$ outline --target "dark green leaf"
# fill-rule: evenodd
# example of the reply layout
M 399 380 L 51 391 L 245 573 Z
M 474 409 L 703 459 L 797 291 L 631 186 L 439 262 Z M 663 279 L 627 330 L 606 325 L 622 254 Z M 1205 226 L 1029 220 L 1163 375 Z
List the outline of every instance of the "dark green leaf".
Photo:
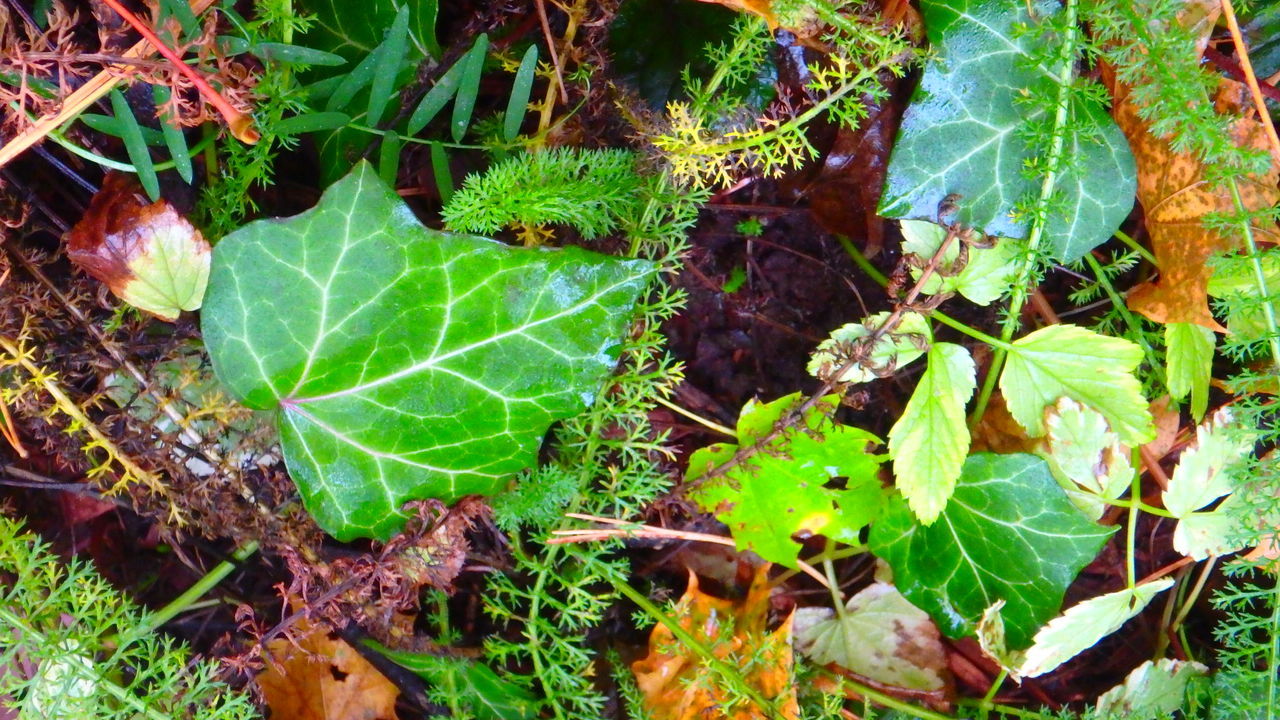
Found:
M 670 100 L 682 99 L 682 72 L 688 67 L 693 77 L 708 77 L 713 70 L 703 51 L 706 46 L 728 40 L 734 13 L 718 5 L 677 0 L 630 0 L 622 4 L 615 20 L 609 25 L 608 45 L 613 61 L 613 68 L 622 84 L 634 88 L 652 110 L 662 112 Z
M 519 134 L 525 112 L 531 93 L 534 80 L 538 57 L 538 50 L 536 45 L 532 45 L 526 51 L 516 74 L 504 121 L 504 140 L 510 144 Z
M 396 19 L 399 5 L 391 2 L 370 2 L 355 6 L 345 0 L 306 0 L 302 4 L 316 21 L 306 35 L 309 46 L 345 57 L 349 62 L 371 52 L 383 41 L 385 32 Z M 409 12 L 409 34 L 412 40 L 406 60 L 415 63 L 422 59 L 423 49 L 438 54 L 435 38 L 435 28 L 438 0 L 408 0 L 402 4 Z
M 384 40 L 375 51 L 376 58 L 365 121 L 368 126 L 376 127 L 381 119 L 393 92 L 397 75 L 408 49 L 408 7 L 401 7 Z
M 364 162 L 326 191 L 317 207 L 293 218 L 254 222 L 228 235 L 217 245 L 202 318 L 203 334 L 219 379 L 247 406 L 275 411 L 286 463 L 306 505 L 321 527 L 343 540 L 361 536 L 386 537 L 403 525 L 402 503 L 419 498 L 450 500 L 472 493 L 492 494 L 504 488 L 517 472 L 533 464 L 547 426 L 589 405 L 616 360 L 617 336 L 654 270 L 650 262 L 604 256 L 573 247 L 556 250 L 520 250 L 483 238 L 442 233 L 424 228 L 400 198 Z
M 1021 238 L 1029 231 L 1024 217 L 1016 217 L 1017 204 L 1037 196 L 1042 179 L 1024 173 L 1026 163 L 1045 149 L 1028 144 L 1027 131 L 1032 124 L 1046 125 L 1046 103 L 1027 103 L 1026 97 L 1051 98 L 1058 92 L 1048 70 L 1029 61 L 1044 39 L 1034 32 L 1015 33 L 1015 25 L 1036 23 L 1060 10 L 1058 2 L 1039 0 L 1034 4 L 1035 20 L 1026 15 L 1032 5 L 991 3 L 984 0 L 923 0 L 921 5 L 928 35 L 936 55 L 927 62 L 921 81 L 904 116 L 893 152 L 879 211 L 885 217 L 935 220 L 939 204 L 950 194 L 959 194 L 956 221 L 990 235 Z M 1061 209 L 1051 213 L 1045 235 L 1048 251 L 1058 260 L 1070 262 L 1109 238 L 1133 207 L 1136 172 L 1127 142 L 1113 120 L 1097 102 L 1072 93 L 1064 147 L 1071 169 L 1059 175 L 1057 185 Z
M 152 201 L 159 200 L 160 196 L 158 179 L 155 168 L 140 127 L 126 99 L 119 90 L 111 90 L 112 111 L 120 127 L 122 139 L 131 162 L 135 168 L 140 182 Z
M 488 48 L 488 34 L 481 34 L 462 61 L 462 70 L 459 80 L 460 85 L 455 98 L 451 125 L 454 142 L 462 142 L 470 122 L 479 88 L 484 63 Z
M 377 53 L 372 53 L 360 61 L 360 62 L 350 73 L 346 75 L 329 97 L 325 107 L 326 111 L 333 111 L 345 109 L 357 93 L 368 86 L 373 81 L 378 57 Z
M 1089 521 L 1070 501 L 1052 476 L 1044 460 L 1027 454 L 1001 455 L 982 453 L 969 456 L 950 501 L 934 525 L 922 526 L 901 498 L 895 497 L 880 520 L 873 526 L 869 542 L 872 551 L 891 565 L 895 584 L 907 599 L 930 614 L 943 632 L 954 639 L 972 633 L 984 610 L 1002 599 L 1006 603 L 1002 612 L 1010 650 L 1029 647 L 1036 631 L 1059 611 L 1065 591 L 1084 565 L 1092 560 L 1114 530 Z
M 185 182 L 189 184 L 193 182 L 194 174 L 188 146 L 183 129 L 167 118 L 160 118 L 160 126 L 164 142 L 174 162 L 174 168 Z M 159 85 L 153 85 L 153 97 L 157 107 L 163 107 L 170 97 L 171 91 L 167 86 Z

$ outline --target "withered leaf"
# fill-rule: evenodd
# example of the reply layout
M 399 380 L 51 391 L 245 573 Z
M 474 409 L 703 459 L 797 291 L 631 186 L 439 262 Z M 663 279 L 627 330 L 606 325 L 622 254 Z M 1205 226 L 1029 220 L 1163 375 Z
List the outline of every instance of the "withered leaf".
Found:
M 284 639 L 271 641 L 267 646 L 271 658 L 257 679 L 273 720 L 397 720 L 395 705 L 398 689 L 358 652 L 323 625 L 313 624 L 304 619 L 298 623 L 297 644 Z
M 164 199 L 150 204 L 132 176 L 110 173 L 84 215 L 66 236 L 67 254 L 71 261 L 106 285 L 119 299 L 169 322 L 175 320 L 182 311 L 199 309 L 203 298 L 210 269 L 211 247 L 199 232 Z
M 1213 271 L 1208 261 L 1213 256 L 1239 248 L 1240 240 L 1205 228 L 1204 219 L 1212 213 L 1235 213 L 1235 206 L 1228 186 L 1214 187 L 1206 177 L 1204 163 L 1193 154 L 1173 151 L 1169 138 L 1156 137 L 1141 118 L 1128 86 L 1108 77 L 1114 99 L 1112 113 L 1129 141 L 1138 169 L 1137 195 L 1146 213 L 1146 224 L 1160 272 L 1158 281 L 1138 286 L 1127 298 L 1130 308 L 1159 323 L 1194 323 L 1222 333 L 1226 330 L 1213 318 L 1208 305 L 1207 286 Z M 1268 149 L 1265 132 L 1253 111 L 1243 84 L 1222 79 L 1214 102 L 1220 113 L 1242 115 L 1231 127 L 1232 139 L 1243 148 Z M 1237 181 L 1245 209 L 1252 211 L 1273 207 L 1280 199 L 1277 183 L 1280 173 L 1275 157 L 1265 176 L 1240 176 Z M 1213 26 L 1214 9 L 1207 20 L 1189 12 L 1182 21 L 1196 23 L 1201 32 L 1200 49 Z M 1274 242 L 1280 238 L 1274 223 L 1256 222 L 1254 229 L 1260 239 Z
M 722 680 L 717 679 L 697 651 L 682 644 L 664 624 L 658 624 L 651 633 L 649 654 L 631 665 L 648 712 L 656 720 L 764 720 L 779 717 L 789 720 L 799 717 L 795 685 L 792 679 L 791 616 L 773 634 L 765 631 L 769 591 L 766 565 L 759 569 L 746 596 L 738 601 L 720 599 L 701 593 L 696 575 L 691 573 L 687 590 L 677 605 L 677 620 L 681 626 L 711 650 L 718 659 L 741 666 L 743 680 L 773 704 L 774 708 L 763 708 L 749 702 L 731 700 Z

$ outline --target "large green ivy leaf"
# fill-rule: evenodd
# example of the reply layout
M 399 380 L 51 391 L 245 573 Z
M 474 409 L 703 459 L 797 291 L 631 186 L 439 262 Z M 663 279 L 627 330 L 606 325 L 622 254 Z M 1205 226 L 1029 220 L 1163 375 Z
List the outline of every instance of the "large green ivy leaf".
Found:
M 227 236 L 217 245 L 203 319 L 203 332 L 218 378 L 249 407 L 276 411 L 286 461 L 306 506 L 322 527 L 340 539 L 389 535 L 404 522 L 399 507 L 409 499 L 432 497 L 448 500 L 472 493 L 490 494 L 504 487 L 512 474 L 534 463 L 540 442 L 550 423 L 582 410 L 614 363 L 617 336 L 653 269 L 650 262 L 613 258 L 574 248 L 542 250 L 516 249 L 484 238 L 429 231 L 364 162 L 327 190 L 315 208 L 292 218 L 254 222 Z
M 869 543 L 873 552 L 891 565 L 896 586 L 910 602 L 926 611 L 950 638 L 971 634 L 984 611 L 1002 599 L 1005 603 L 1002 615 L 1010 648 L 1019 649 L 1029 645 L 1035 632 L 1059 610 L 1065 590 L 1083 566 L 1092 560 L 1114 529 L 1102 527 L 1086 519 L 1065 496 L 1042 459 L 1028 454 L 998 455 L 983 452 L 969 457 L 949 503 L 935 524 L 923 527 L 901 498 L 894 498 L 871 532 Z
M 1032 438 L 1045 435 L 1044 411 L 1065 395 L 1101 413 L 1122 442 L 1135 447 L 1155 438 L 1153 421 L 1134 371 L 1144 356 L 1140 347 L 1127 340 L 1106 336 L 1075 325 L 1053 325 L 1038 330 L 1014 342 L 1008 352 L 1007 362 L 999 382 L 1010 413 Z
M 704 482 L 689 494 L 703 508 L 728 525 L 739 549 L 752 550 L 768 561 L 795 568 L 801 546 L 793 536 L 819 534 L 849 544 L 858 544 L 858 533 L 881 512 L 885 496 L 876 473 L 883 457 L 868 451 L 881 440 L 867 431 L 833 422 L 829 417 L 839 402 L 834 394 L 820 401 L 822 406 L 806 413 L 802 424 L 764 444 L 750 458 L 728 469 L 722 476 Z M 799 392 L 764 405 L 751 400 L 742 410 L 736 430 L 742 446 L 762 439 L 786 411 L 803 401 Z M 691 456 L 685 480 L 693 483 L 734 456 L 740 445 L 726 442 L 701 449 Z M 844 488 L 827 487 L 834 478 L 844 478 Z
M 1027 129 L 1050 124 L 1045 112 L 1050 102 L 1027 102 L 1027 98 L 1054 98 L 1057 91 L 1049 70 L 1029 59 L 1045 42 L 1036 32 L 1015 32 L 1015 25 L 1034 25 L 1061 11 L 1057 2 L 1001 3 L 988 0 L 921 0 L 927 34 L 935 52 L 904 116 L 894 148 L 879 213 L 892 218 L 936 219 L 939 205 L 949 194 L 959 194 L 957 221 L 990 235 L 1023 238 L 1028 231 L 1024 215 L 1015 212 L 1019 203 L 1038 194 L 1041 180 L 1024 173 L 1026 163 L 1044 151 L 1028 142 Z M 1046 231 L 1047 249 L 1059 260 L 1072 261 L 1110 237 L 1133 207 L 1136 169 L 1124 135 L 1096 100 L 1072 92 L 1064 148 L 1071 170 L 1058 176 L 1056 207 Z
M 889 448 L 897 487 L 922 523 L 931 524 L 937 519 L 952 493 L 970 445 L 970 436 L 965 420 L 964 409 L 975 389 L 975 363 L 965 347 L 948 343 L 936 343 L 928 352 L 928 365 L 902 415 L 889 432 Z

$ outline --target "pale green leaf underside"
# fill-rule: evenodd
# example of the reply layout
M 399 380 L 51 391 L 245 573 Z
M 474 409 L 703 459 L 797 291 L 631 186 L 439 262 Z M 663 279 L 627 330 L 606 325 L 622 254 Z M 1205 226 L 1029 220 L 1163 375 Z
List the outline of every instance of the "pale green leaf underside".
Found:
M 1048 125 L 1044 109 L 1049 103 L 1027 103 L 1027 96 L 1052 98 L 1057 88 L 1042 67 L 1029 65 L 1029 52 L 1044 42 L 1036 33 L 1015 34 L 1015 23 L 1034 24 L 1059 10 L 1057 3 L 1035 2 L 1036 19 L 1027 17 L 1028 5 L 973 0 L 924 0 L 921 5 L 928 37 L 937 55 L 926 64 L 923 77 L 905 114 L 894 148 L 879 212 L 891 218 L 937 219 L 939 203 L 950 194 L 959 194 L 957 222 L 991 235 L 1023 239 L 1028 230 L 1026 221 L 1014 218 L 1015 205 L 1037 195 L 1041 180 L 1024 175 L 1024 163 L 1049 144 L 1029 145 L 1025 130 L 1032 124 Z M 1072 96 L 1063 148 L 1072 168 L 1058 178 L 1054 212 L 1046 229 L 1047 248 L 1056 259 L 1070 262 L 1107 239 L 1131 211 L 1135 189 L 1135 165 L 1127 143 L 1116 124 L 1098 104 Z
M 1089 599 L 1073 606 L 1049 623 L 1036 634 L 1032 647 L 1027 650 L 1025 659 L 1018 670 L 1023 677 L 1035 677 L 1051 671 L 1114 632 L 1144 609 L 1156 595 L 1174 585 L 1172 579 L 1165 578 Z
M 286 462 L 307 507 L 322 527 L 340 539 L 387 536 L 404 522 L 399 508 L 406 500 L 493 493 L 503 487 L 513 474 L 533 464 L 543 435 L 551 423 L 582 410 L 614 363 L 617 336 L 653 269 L 650 262 L 607 257 L 575 248 L 559 250 L 520 250 L 483 238 L 442 233 L 425 228 L 368 163 L 363 163 L 327 190 L 316 208 L 291 218 L 254 222 L 224 238 L 216 249 L 202 329 L 219 379 L 249 407 L 276 410 Z
M 1126 340 L 1107 336 L 1073 325 L 1052 325 L 1036 331 L 1013 343 L 1000 382 L 1000 388 L 1012 415 L 1033 438 L 1045 435 L 1044 410 L 1065 395 L 1101 413 L 1124 444 L 1132 447 L 1154 440 L 1154 425 L 1141 386 L 1133 373 L 1142 358 L 1142 350 L 1135 344 Z
M 1178 401 L 1190 394 L 1192 415 L 1195 420 L 1200 420 L 1206 411 L 1212 370 L 1212 360 L 1216 342 L 1216 334 L 1210 329 L 1191 323 L 1170 323 L 1165 326 L 1166 356 L 1166 380 L 1171 396 Z
M 895 484 L 921 522 L 931 525 L 942 511 L 953 491 L 969 448 L 970 438 L 963 409 L 975 390 L 975 365 L 967 350 L 957 344 L 937 343 L 928 352 L 928 365 L 902 415 L 889 434 L 889 448 L 893 463 Z
M 1066 588 L 1084 565 L 1091 561 L 1113 530 L 1088 521 L 1069 501 L 1040 458 L 1025 454 L 1000 455 L 980 452 L 967 458 L 953 496 L 935 524 L 921 526 L 901 498 L 894 498 L 880 520 L 872 528 L 869 544 L 873 552 L 891 565 L 897 587 L 910 602 L 929 613 L 943 633 L 953 638 L 971 634 L 984 611 L 1001 599 L 1006 602 L 1002 613 L 1009 646 L 1015 650 L 1029 645 L 1034 632 L 1059 610 Z
M 1098 716 L 1107 717 L 1114 715 L 1124 717 L 1160 717 L 1173 714 L 1182 707 L 1188 683 L 1193 677 L 1208 674 L 1209 668 L 1197 662 L 1186 662 L 1165 658 L 1155 662 L 1147 661 L 1130 672 L 1123 683 L 1114 687 L 1099 697 L 1095 707 Z

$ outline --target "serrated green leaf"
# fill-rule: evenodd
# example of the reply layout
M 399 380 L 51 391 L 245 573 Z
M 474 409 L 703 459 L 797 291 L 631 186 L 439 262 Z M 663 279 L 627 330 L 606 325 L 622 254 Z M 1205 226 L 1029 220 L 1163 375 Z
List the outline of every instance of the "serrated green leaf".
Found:
M 929 692 L 947 688 L 950 675 L 946 652 L 937 629 L 926 613 L 912 605 L 889 583 L 877 582 L 863 589 L 848 600 L 844 614 L 838 615 L 829 608 L 798 608 L 793 617 L 794 646 L 797 650 L 816 663 L 824 665 L 832 663 L 886 685 Z
M 1212 371 L 1212 361 L 1217 335 L 1211 330 L 1194 323 L 1170 323 L 1165 325 L 1166 357 L 1166 380 L 1170 394 L 1175 400 L 1181 400 L 1191 394 L 1191 413 L 1196 421 L 1202 419 L 1207 408 L 1208 394 Z
M 1191 679 L 1208 673 L 1208 667 L 1196 662 L 1187 662 L 1164 658 L 1154 663 L 1148 660 L 1129 673 L 1123 683 L 1112 688 L 1098 698 L 1095 708 L 1099 717 L 1117 716 L 1138 719 L 1170 716 L 1182 708 L 1188 683 Z
M 881 518 L 872 527 L 869 544 L 875 554 L 890 563 L 898 589 L 913 604 L 929 613 L 945 635 L 955 638 L 974 633 L 976 623 L 987 609 L 1001 599 L 1006 603 L 1003 614 L 1009 646 L 1017 649 L 1029 645 L 1034 632 L 1059 610 L 1065 590 L 1083 566 L 1092 560 L 1114 530 L 1088 521 L 1067 499 L 1041 458 L 1025 454 L 999 455 L 980 453 L 968 457 L 953 496 L 936 523 L 923 527 L 901 498 L 894 497 Z
M 1138 345 L 1124 339 L 1106 336 L 1074 325 L 1052 325 L 1036 331 L 1014 342 L 1009 350 L 1006 365 L 1000 379 L 1000 388 L 1012 415 L 1032 438 L 1045 435 L 1043 412 L 1065 395 L 1100 412 L 1124 443 L 1133 447 L 1154 440 L 1154 424 L 1134 371 L 1144 355 Z
M 739 550 L 752 550 L 768 561 L 795 568 L 801 545 L 791 538 L 797 534 L 820 534 L 848 544 L 858 544 L 858 533 L 880 513 L 885 497 L 876 474 L 882 458 L 868 451 L 881 440 L 867 431 L 833 422 L 829 417 L 839 402 L 835 395 L 822 399 L 821 406 L 806 413 L 803 427 L 790 429 L 720 476 L 694 489 L 689 495 L 703 508 L 729 526 Z M 739 442 L 747 444 L 771 427 L 783 413 L 803 401 L 798 392 L 767 404 L 747 403 L 739 421 Z M 725 443 L 698 450 L 690 459 L 686 482 L 693 482 L 734 455 L 739 445 Z M 824 487 L 831 479 L 845 477 L 844 489 Z
M 1156 595 L 1174 585 L 1173 579 L 1166 578 L 1089 599 L 1073 606 L 1051 621 L 1035 635 L 1033 645 L 1025 652 L 1025 658 L 1017 670 L 1022 677 L 1036 677 L 1051 671 L 1114 632 L 1144 609 Z
M 1166 488 L 1161 495 L 1165 508 L 1178 517 L 1182 517 L 1211 503 L 1236 489 L 1235 466 L 1253 449 L 1254 435 L 1237 426 L 1232 432 L 1233 419 L 1226 409 L 1216 412 L 1210 420 L 1198 426 L 1196 444 L 1183 452 Z
M 1057 91 L 1052 71 L 1031 61 L 1042 54 L 1044 38 L 1035 32 L 1015 32 L 1015 26 L 1039 24 L 1062 10 L 1056 1 L 1008 5 L 977 0 L 924 0 L 920 3 L 926 30 L 934 52 L 904 116 L 893 150 L 879 213 L 890 218 L 936 219 L 939 205 L 948 195 L 959 194 L 957 221 L 989 235 L 1023 239 L 1029 230 L 1024 213 L 1017 213 L 1019 203 L 1039 193 L 1040 179 L 1023 172 L 1027 163 L 1044 150 L 1027 142 L 1026 132 L 1030 126 L 1047 124 L 1045 103 L 1027 104 L 1025 97 L 1054 97 Z M 1059 260 L 1071 261 L 1108 239 L 1132 209 L 1136 172 L 1129 146 L 1116 124 L 1098 103 L 1079 93 L 1070 94 L 1064 149 L 1072 170 L 1058 176 L 1057 188 L 1061 211 L 1051 214 L 1045 233 L 1049 253 Z
M 546 427 L 588 405 L 615 360 L 616 337 L 654 269 L 651 262 L 613 258 L 574 248 L 553 251 L 516 249 L 482 238 L 427 230 L 365 162 L 328 190 L 315 208 L 293 218 L 254 222 L 225 237 L 216 248 L 202 328 L 218 378 L 247 406 L 276 411 L 284 456 L 305 504 L 321 526 L 341 540 L 361 536 L 386 537 L 404 523 L 399 507 L 409 499 L 432 497 L 448 500 L 472 493 L 490 494 L 504 487 L 514 473 L 533 464 Z
M 928 352 L 928 365 L 904 411 L 889 433 L 889 452 L 892 459 L 896 486 L 920 521 L 927 525 L 933 523 L 945 507 L 952 493 L 969 449 L 970 437 L 963 409 L 976 388 L 976 367 L 967 350 L 960 346 L 948 343 L 936 343 Z
M 1055 478 L 1073 502 L 1093 520 L 1099 520 L 1107 506 L 1106 501 L 1118 498 L 1130 484 L 1134 473 L 1128 456 L 1102 415 L 1068 397 L 1062 397 L 1046 415 L 1047 451 L 1040 453 L 1046 460 Z
M 504 127 L 503 136 L 505 141 L 509 143 L 514 141 L 518 137 L 533 86 L 538 57 L 538 49 L 536 45 L 531 45 L 525 53 L 516 74 L 504 119 Z
M 836 381 L 846 383 L 868 382 L 893 369 L 901 368 L 924 354 L 922 347 L 933 341 L 928 320 L 921 314 L 909 311 L 904 313 L 898 326 L 878 339 L 862 364 L 852 366 L 839 375 Z M 850 345 L 870 336 L 891 314 L 881 311 L 856 323 L 849 323 L 832 331 L 831 335 L 817 347 L 807 366 L 808 373 L 817 377 L 833 374 L 844 365 L 846 356 L 840 347 Z
M 995 245 L 989 248 L 969 247 L 967 264 L 956 274 L 946 275 L 936 272 L 921 286 L 924 293 L 932 295 L 943 293 L 957 292 L 975 304 L 986 306 L 998 299 L 1009 289 L 1017 272 L 1017 249 L 1014 242 L 1001 238 L 993 238 Z M 925 259 L 932 257 L 945 239 L 947 229 L 935 223 L 916 220 L 903 220 L 899 223 L 902 231 L 904 253 L 910 253 Z M 942 258 L 942 267 L 955 263 L 959 258 L 962 243 L 958 240 L 953 242 Z M 923 270 L 914 266 L 909 269 L 913 279 L 920 280 Z

